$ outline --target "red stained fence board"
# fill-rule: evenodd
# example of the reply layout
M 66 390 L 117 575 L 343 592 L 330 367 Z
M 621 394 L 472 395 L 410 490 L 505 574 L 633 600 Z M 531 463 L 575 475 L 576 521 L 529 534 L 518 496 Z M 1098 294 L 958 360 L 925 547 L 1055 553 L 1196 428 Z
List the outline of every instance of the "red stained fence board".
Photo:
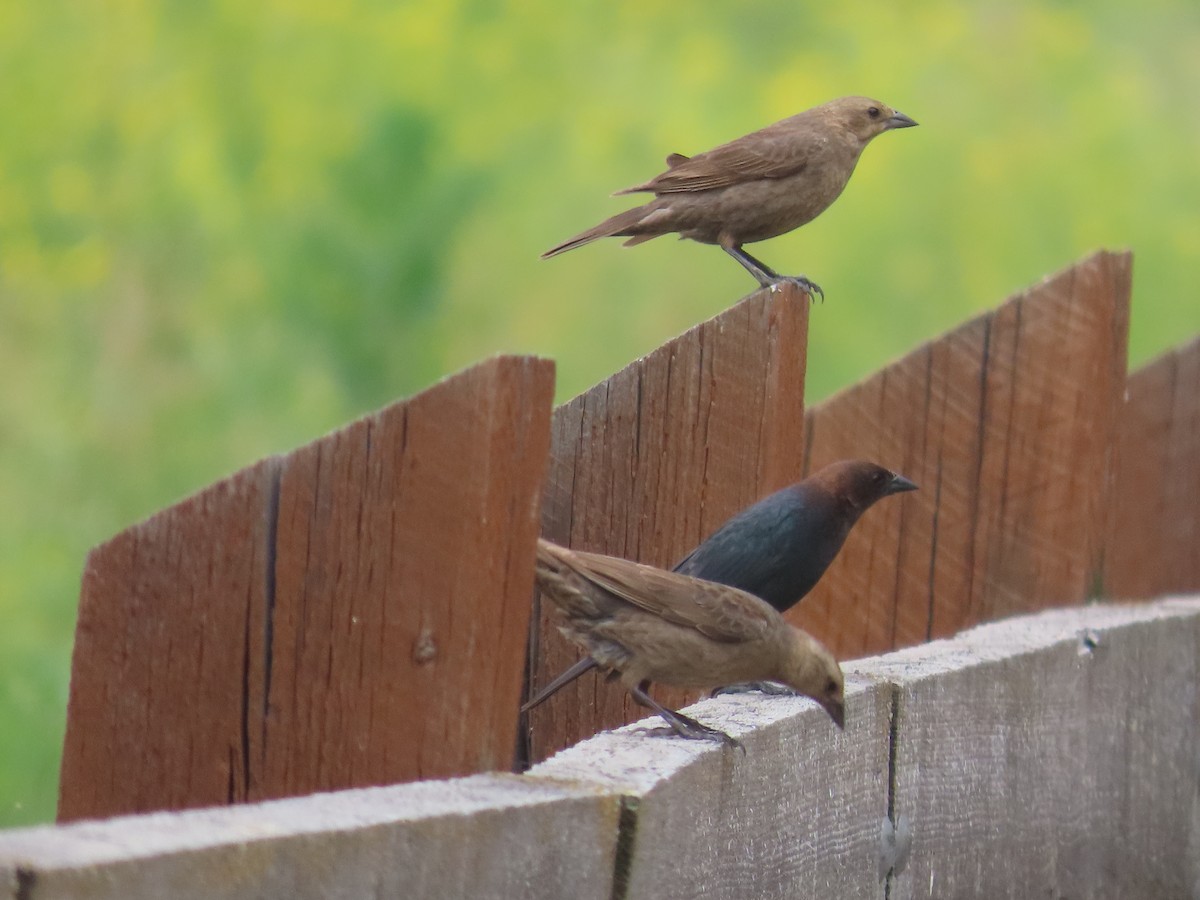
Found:
M 826 576 L 790 617 L 828 643 L 841 658 L 865 655 L 952 634 L 971 624 L 1037 608 L 1084 602 L 1098 586 L 1113 475 L 1112 448 L 1124 385 L 1131 273 L 1130 254 L 1101 252 L 1040 283 L 808 411 L 806 471 L 845 457 L 866 457 L 909 476 L 922 490 L 872 509 L 854 531 Z
M 557 409 L 553 416 L 551 460 L 543 501 L 543 536 L 558 543 L 669 567 L 735 511 L 801 476 L 803 431 L 803 397 L 809 299 L 790 286 L 778 292 L 760 291 L 663 346 Z M 607 684 L 593 673 L 578 680 L 529 714 L 529 756 L 534 762 L 599 730 L 642 717 L 618 683 Z M 581 657 L 577 648 L 558 635 L 553 609 L 543 607 L 531 638 L 531 681 L 539 687 Z M 655 688 L 660 701 L 677 705 L 695 694 Z
M 283 457 L 267 459 L 138 524 L 93 550 L 85 567 L 73 664 L 59 808 L 61 820 L 226 803 L 507 768 L 511 765 L 524 667 L 541 490 L 548 451 L 554 364 L 534 358 L 502 357 L 490 360 Z
M 1112 529 L 1105 554 L 1105 594 L 1116 599 L 1147 599 L 1166 594 L 1200 591 L 1200 338 L 1169 352 L 1129 375 L 1117 452 L 1118 462 Z

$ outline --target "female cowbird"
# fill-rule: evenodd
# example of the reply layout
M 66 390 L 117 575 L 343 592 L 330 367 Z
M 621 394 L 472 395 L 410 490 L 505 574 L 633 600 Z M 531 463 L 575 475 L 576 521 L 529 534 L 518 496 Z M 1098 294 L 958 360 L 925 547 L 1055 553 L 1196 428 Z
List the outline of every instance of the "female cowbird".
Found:
M 916 126 L 916 121 L 877 100 L 858 96 L 835 99 L 693 157 L 673 153 L 665 159 L 669 168 L 651 180 L 616 193 L 652 192 L 656 198 L 643 205 L 616 215 L 542 254 L 545 259 L 606 236 L 627 236 L 626 247 L 675 231 L 683 238 L 719 246 L 750 272 L 763 287 L 790 281 L 810 294 L 824 296 L 820 287 L 803 276 L 781 276 L 742 249 L 743 245 L 782 235 L 812 221 L 843 192 L 867 143 L 887 130 Z
M 537 587 L 561 609 L 563 634 L 582 646 L 598 665 L 616 674 L 638 703 L 658 712 L 676 733 L 685 738 L 715 739 L 737 744 L 731 736 L 658 704 L 646 692 L 651 681 L 690 689 L 751 680 L 773 680 L 817 701 L 840 728 L 844 724 L 843 677 L 839 665 L 826 648 L 806 633 L 788 624 L 776 610 L 757 598 L 742 591 L 614 557 L 568 550 L 539 538 L 536 571 Z
M 847 536 L 863 512 L 885 496 L 917 489 L 910 480 L 866 460 L 844 460 L 827 465 L 806 479 L 775 492 L 731 517 L 675 566 L 675 572 L 737 588 L 757 596 L 782 613 L 794 606 L 813 588 L 840 550 Z M 593 658 L 585 657 L 547 684 L 522 710 L 532 709 L 597 664 Z

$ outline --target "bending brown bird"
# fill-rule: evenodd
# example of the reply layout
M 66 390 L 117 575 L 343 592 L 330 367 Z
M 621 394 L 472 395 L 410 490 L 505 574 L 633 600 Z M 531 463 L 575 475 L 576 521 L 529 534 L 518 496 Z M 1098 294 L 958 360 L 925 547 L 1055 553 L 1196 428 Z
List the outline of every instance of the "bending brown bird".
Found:
M 656 703 L 646 691 L 651 681 L 686 688 L 705 688 L 737 682 L 766 681 L 780 682 L 817 701 L 840 728 L 844 725 L 843 674 L 831 653 L 811 636 L 789 624 L 765 602 L 743 591 L 614 557 L 569 550 L 539 538 L 536 574 L 538 587 L 563 613 L 562 633 L 583 647 L 599 666 L 615 672 L 637 702 L 659 713 L 676 733 L 685 738 L 716 739 L 737 745 L 735 738 Z
M 845 188 L 867 143 L 887 130 L 916 126 L 916 121 L 877 100 L 856 96 L 832 100 L 691 158 L 675 153 L 666 158 L 668 169 L 651 180 L 616 193 L 653 192 L 655 199 L 641 206 L 616 215 L 542 254 L 544 259 L 608 236 L 627 237 L 626 247 L 669 233 L 702 243 L 716 244 L 739 262 L 763 287 L 789 282 L 823 298 L 822 288 L 803 276 L 782 276 L 743 250 L 743 245 L 782 235 L 810 222 L 833 203 Z
M 813 474 L 762 499 L 732 516 L 674 567 L 675 572 L 733 587 L 754 594 L 782 613 L 791 609 L 815 586 L 842 547 L 851 529 L 866 510 L 885 496 L 918 489 L 912 481 L 867 460 L 841 460 L 825 466 Z M 595 660 L 587 655 L 548 683 L 522 707 L 530 710 L 597 665 Z M 777 692 L 764 683 L 744 686 L 767 692 Z

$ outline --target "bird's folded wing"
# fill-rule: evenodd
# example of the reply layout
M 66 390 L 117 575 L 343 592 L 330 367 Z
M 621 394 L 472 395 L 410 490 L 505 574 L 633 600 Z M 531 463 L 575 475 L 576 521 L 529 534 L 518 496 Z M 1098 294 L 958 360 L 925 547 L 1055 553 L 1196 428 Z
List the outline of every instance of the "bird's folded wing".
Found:
M 772 134 L 769 128 L 687 159 L 680 159 L 677 153 L 668 158 L 677 162 L 650 181 L 616 192 L 620 194 L 639 192 L 653 192 L 657 194 L 706 190 L 752 181 L 784 178 L 800 173 L 807 165 L 818 140 L 816 135 L 808 137 L 790 130 Z
M 746 552 L 719 552 L 727 549 L 723 546 L 711 545 L 702 545 L 694 550 L 673 568 L 674 572 L 724 584 L 743 585 L 750 586 L 761 580 L 765 561 Z
M 769 630 L 778 614 L 763 601 L 743 591 L 611 557 L 578 552 L 574 555 L 580 564 L 574 567 L 578 573 L 598 587 L 634 606 L 674 624 L 693 628 L 715 641 L 738 642 L 757 639 Z
M 796 533 L 798 524 L 804 521 L 811 505 L 790 492 L 773 495 L 733 517 L 673 567 L 674 572 L 738 587 L 758 594 L 754 585 L 761 585 L 772 570 L 781 567 L 781 541 Z

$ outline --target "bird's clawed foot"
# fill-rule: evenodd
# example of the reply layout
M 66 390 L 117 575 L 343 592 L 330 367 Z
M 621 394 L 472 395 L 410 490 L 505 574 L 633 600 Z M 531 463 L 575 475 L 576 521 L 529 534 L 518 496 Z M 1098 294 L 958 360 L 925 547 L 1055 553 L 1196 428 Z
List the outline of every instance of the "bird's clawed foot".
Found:
M 716 688 L 709 694 L 713 697 L 724 694 L 737 694 L 755 692 L 773 696 L 798 696 L 797 692 L 791 688 L 784 685 L 771 682 L 752 682 L 748 683 L 729 685 Z
M 821 287 L 804 276 L 786 276 L 777 275 L 772 279 L 761 283 L 772 292 L 778 289 L 783 285 L 788 284 L 795 286 L 809 295 L 810 300 L 824 302 L 824 294 Z
M 721 243 L 722 249 L 735 259 L 754 277 L 761 287 L 774 291 L 784 284 L 795 286 L 809 295 L 810 299 L 820 298 L 824 302 L 824 294 L 821 287 L 804 276 L 782 276 L 747 252 L 739 245 Z
M 696 720 L 677 712 L 669 712 L 669 714 L 660 713 L 675 734 L 687 739 L 716 741 L 745 752 L 744 746 L 739 740 L 724 732 L 706 725 Z
M 644 681 L 630 690 L 631 695 L 639 705 L 656 711 L 668 724 L 673 732 L 681 737 L 689 739 L 717 741 L 738 749 L 745 753 L 745 748 L 739 740 L 719 730 L 705 725 L 694 719 L 665 707 L 653 700 L 646 691 L 649 685 L 649 681 Z

